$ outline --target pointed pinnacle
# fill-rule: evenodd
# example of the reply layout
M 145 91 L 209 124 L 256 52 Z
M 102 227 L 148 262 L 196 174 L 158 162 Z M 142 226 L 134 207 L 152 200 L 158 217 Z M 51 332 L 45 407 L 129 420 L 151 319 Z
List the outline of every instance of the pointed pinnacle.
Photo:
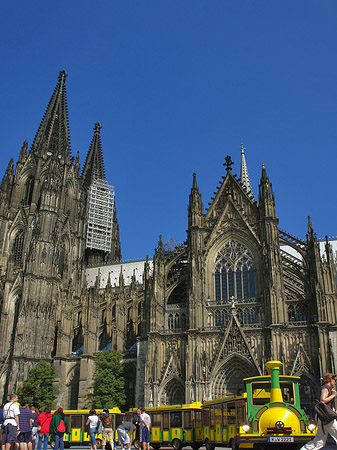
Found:
M 61 79 L 65 80 L 65 77 L 66 79 L 68 75 L 67 74 L 67 73 L 65 69 L 64 69 L 60 71 L 58 79 L 61 80 Z
M 101 122 L 96 122 L 94 128 L 93 128 L 95 132 L 96 133 L 98 133 L 99 134 L 102 127 L 100 123 Z

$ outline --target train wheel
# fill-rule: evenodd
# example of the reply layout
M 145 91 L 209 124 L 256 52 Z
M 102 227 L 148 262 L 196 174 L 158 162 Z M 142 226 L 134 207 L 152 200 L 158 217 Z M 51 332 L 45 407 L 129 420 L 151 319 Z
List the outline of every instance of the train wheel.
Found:
M 101 449 L 102 447 L 102 440 L 98 438 L 96 438 L 96 443 L 97 449 Z
M 52 449 L 54 449 L 55 443 L 54 438 L 53 440 L 53 436 L 51 436 L 49 444 Z
M 176 438 L 172 440 L 172 445 L 174 449 L 175 450 L 181 450 L 183 446 L 181 441 L 179 440 L 181 439 Z
M 136 449 L 140 449 L 141 448 L 141 444 L 139 440 L 137 439 L 136 438 L 133 442 L 133 444 Z
M 201 445 L 197 444 L 192 444 L 191 446 L 193 450 L 200 450 L 198 449 L 202 446 Z
M 215 447 L 214 444 L 210 443 L 211 442 L 207 439 L 206 438 L 205 444 L 206 450 L 214 450 Z

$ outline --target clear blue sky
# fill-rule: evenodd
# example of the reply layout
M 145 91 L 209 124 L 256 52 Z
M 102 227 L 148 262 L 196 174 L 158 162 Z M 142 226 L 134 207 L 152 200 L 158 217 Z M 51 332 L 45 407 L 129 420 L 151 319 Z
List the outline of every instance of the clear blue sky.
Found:
M 240 174 L 240 143 L 245 142 L 248 169 L 256 199 L 263 160 L 275 192 L 277 213 L 281 228 L 304 239 L 309 214 L 319 237 L 336 236 L 337 90 L 337 0 L 204 0 L 133 0 L 75 0 L 41 1 L 14 0 L 2 3 L 0 19 L 1 31 L 1 178 L 12 156 L 16 163 L 24 139 L 31 144 L 56 84 L 59 71 L 64 68 L 68 71 L 67 88 L 72 154 L 79 152 L 82 167 L 92 138 L 94 122 L 100 121 L 107 180 L 115 186 L 123 259 L 140 258 L 153 254 L 160 233 L 165 241 L 172 237 L 181 242 L 186 239 L 188 197 L 195 171 L 205 207 L 225 170 L 223 163 L 228 153 L 234 161 L 233 173 Z

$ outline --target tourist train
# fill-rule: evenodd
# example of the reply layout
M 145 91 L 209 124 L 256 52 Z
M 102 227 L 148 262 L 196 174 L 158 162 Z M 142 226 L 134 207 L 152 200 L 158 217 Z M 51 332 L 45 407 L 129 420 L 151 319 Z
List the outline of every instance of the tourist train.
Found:
M 312 439 L 316 431 L 316 424 L 308 418 L 300 404 L 299 387 L 299 377 L 279 375 L 279 371 L 282 363 L 278 361 L 270 361 L 266 363 L 268 370 L 268 375 L 245 378 L 246 392 L 236 396 L 230 396 L 200 403 L 151 407 L 146 408 L 147 413 L 151 416 L 152 423 L 150 436 L 151 446 L 156 450 L 163 446 L 171 445 L 176 450 L 180 450 L 188 445 L 197 450 L 204 444 L 207 450 L 214 450 L 215 446 L 220 447 L 229 447 L 234 450 L 245 449 L 278 449 L 297 450 L 305 443 Z M 70 417 L 69 424 L 71 431 L 65 440 L 68 444 L 81 444 L 89 442 L 89 436 L 85 429 L 85 422 L 89 411 L 65 411 L 66 415 Z M 124 415 L 128 421 L 134 421 L 137 409 L 131 409 L 123 414 L 117 407 L 110 411 L 114 418 L 114 431 L 118 427 Z M 133 443 L 137 449 L 140 445 L 134 434 Z M 99 434 L 97 443 L 99 448 L 101 436 Z

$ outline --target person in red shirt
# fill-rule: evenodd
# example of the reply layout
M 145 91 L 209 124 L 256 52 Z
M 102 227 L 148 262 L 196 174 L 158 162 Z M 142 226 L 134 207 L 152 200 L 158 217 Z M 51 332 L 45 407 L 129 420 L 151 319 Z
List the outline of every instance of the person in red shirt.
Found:
M 39 415 L 37 420 L 38 426 L 38 441 L 37 450 L 41 450 L 42 444 L 43 441 L 43 450 L 47 450 L 48 440 L 50 428 L 50 423 L 52 418 L 51 409 L 50 407 L 46 407 L 44 411 L 44 412 Z

